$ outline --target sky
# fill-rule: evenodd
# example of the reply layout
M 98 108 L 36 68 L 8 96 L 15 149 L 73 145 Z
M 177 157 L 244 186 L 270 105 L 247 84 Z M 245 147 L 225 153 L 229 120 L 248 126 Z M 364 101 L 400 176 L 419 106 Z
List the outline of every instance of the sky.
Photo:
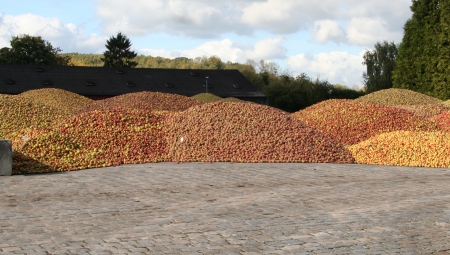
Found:
M 106 49 L 105 45 L 107 40 L 121 32 L 127 36 L 133 44 L 131 49 L 139 54 L 169 58 L 184 57 L 191 58 L 217 56 L 224 62 L 228 61 L 242 63 L 252 60 L 258 63 L 262 60 L 276 63 L 280 68 L 279 73 L 293 75 L 304 73 L 311 77 L 326 80 L 333 84 L 342 84 L 354 89 L 363 87 L 362 75 L 366 66 L 362 64 L 364 52 L 374 48 L 375 43 L 385 41 L 400 43 L 403 36 L 403 26 L 412 15 L 410 10 L 411 0 L 323 0 L 319 1 L 301 0 L 111 0 L 0 0 L 0 48 L 10 46 L 11 37 L 24 34 L 40 36 L 65 53 L 73 52 L 102 54 Z

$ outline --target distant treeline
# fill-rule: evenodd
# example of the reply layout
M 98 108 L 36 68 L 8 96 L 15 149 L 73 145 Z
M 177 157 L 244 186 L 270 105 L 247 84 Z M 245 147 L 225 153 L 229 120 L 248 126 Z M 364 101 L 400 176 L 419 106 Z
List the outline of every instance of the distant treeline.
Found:
M 198 57 L 193 59 L 182 57 L 172 59 L 166 58 L 141 55 L 132 60 L 138 63 L 137 68 L 162 68 L 185 69 L 237 69 L 248 79 L 268 96 L 268 105 L 290 112 L 297 111 L 324 100 L 335 98 L 348 99 L 354 99 L 365 94 L 363 91 L 357 91 L 341 85 L 332 85 L 328 81 L 319 79 L 313 79 L 305 74 L 294 76 L 282 72 L 277 64 L 270 62 L 261 61 L 258 63 L 249 59 L 245 64 L 229 62 L 223 62 L 218 56 L 204 57 Z M 89 54 L 70 53 L 61 55 L 71 57 L 69 65 L 78 66 L 103 66 L 102 54 Z

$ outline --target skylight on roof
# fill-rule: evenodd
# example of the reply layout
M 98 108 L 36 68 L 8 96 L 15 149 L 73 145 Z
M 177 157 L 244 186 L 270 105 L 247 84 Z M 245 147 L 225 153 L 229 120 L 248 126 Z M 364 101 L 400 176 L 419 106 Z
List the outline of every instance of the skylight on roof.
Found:
M 37 72 L 44 72 L 45 70 L 41 67 L 36 67 L 35 70 Z
M 203 87 L 207 88 L 211 88 L 212 87 L 210 83 L 207 84 L 207 86 L 204 82 L 203 85 L 202 83 Z
M 42 83 L 42 85 L 52 85 L 52 82 L 49 80 L 43 80 Z
M 174 85 L 171 83 L 165 83 L 165 86 L 169 88 L 174 88 Z
M 233 84 L 233 87 L 237 89 L 241 89 L 242 87 L 238 84 Z
M 116 69 L 116 73 L 119 74 L 124 74 L 125 72 L 124 71 L 120 69 Z
M 126 82 L 126 86 L 131 87 L 135 87 L 135 84 L 132 82 Z
M 15 81 L 11 79 L 8 79 L 4 81 L 5 84 L 10 85 L 14 85 L 15 83 Z
M 90 81 L 85 81 L 85 85 L 88 86 L 93 86 L 96 84 L 94 82 Z
M 198 73 L 194 71 L 190 71 L 190 75 L 193 76 L 199 76 L 199 73 Z

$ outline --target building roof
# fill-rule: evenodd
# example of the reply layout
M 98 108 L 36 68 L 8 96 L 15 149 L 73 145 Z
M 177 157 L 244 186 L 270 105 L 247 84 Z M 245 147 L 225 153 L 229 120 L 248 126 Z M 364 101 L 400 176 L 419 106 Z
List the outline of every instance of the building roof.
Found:
M 168 69 L 134 68 L 90 67 L 66 66 L 7 65 L 6 65 L 0 65 L 0 94 L 18 94 L 30 90 L 44 88 L 59 88 L 85 96 L 102 96 L 107 97 L 136 92 L 148 91 L 170 93 L 191 96 L 206 92 L 206 80 L 208 85 L 207 92 L 222 97 L 251 98 L 266 98 L 263 92 L 254 85 L 237 70 L 218 70 Z

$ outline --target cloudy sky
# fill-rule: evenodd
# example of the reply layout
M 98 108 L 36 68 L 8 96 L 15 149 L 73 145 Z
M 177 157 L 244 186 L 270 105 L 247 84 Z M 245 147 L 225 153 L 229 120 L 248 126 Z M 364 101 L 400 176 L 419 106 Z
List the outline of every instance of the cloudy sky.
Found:
M 12 36 L 21 34 L 38 35 L 65 52 L 94 53 L 103 53 L 107 39 L 120 31 L 130 38 L 134 50 L 140 54 L 173 58 L 182 56 L 190 58 L 217 55 L 224 61 L 244 63 L 249 59 L 258 62 L 262 60 L 276 62 L 283 71 L 293 75 L 302 73 L 351 87 L 362 86 L 362 73 L 364 69 L 362 56 L 366 50 L 371 49 L 377 41 L 388 41 L 401 42 L 405 22 L 412 14 L 409 8 L 412 0 L 323 0 L 319 1 L 303 0 L 134 0 L 17 0 L 13 1 L 1 0 L 2 4 L 0 19 L 0 47 L 8 47 Z

